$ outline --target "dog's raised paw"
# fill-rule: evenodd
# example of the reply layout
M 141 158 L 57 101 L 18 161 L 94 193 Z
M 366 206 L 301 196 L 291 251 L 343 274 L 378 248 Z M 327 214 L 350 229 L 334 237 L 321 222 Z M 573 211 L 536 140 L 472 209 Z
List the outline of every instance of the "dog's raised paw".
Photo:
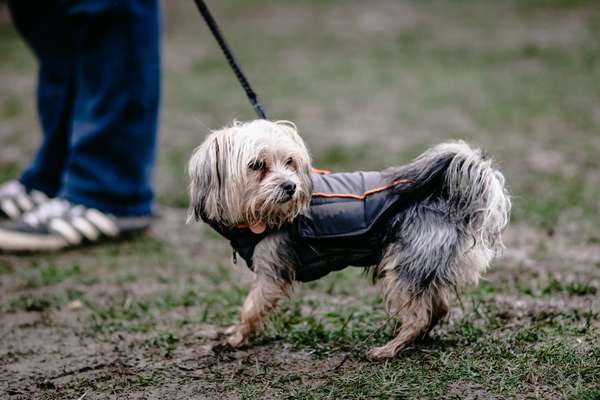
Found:
M 231 335 L 232 335 L 237 331 L 237 327 L 236 325 L 232 325 L 225 329 L 223 333 L 228 336 Z
M 382 346 L 380 347 L 376 347 L 371 349 L 367 352 L 367 356 L 370 360 L 375 361 L 381 361 L 389 359 L 396 357 L 398 353 L 395 349 L 388 346 Z
M 234 332 L 226 340 L 227 344 L 233 348 L 239 348 L 244 346 L 247 342 L 246 337 L 239 332 Z

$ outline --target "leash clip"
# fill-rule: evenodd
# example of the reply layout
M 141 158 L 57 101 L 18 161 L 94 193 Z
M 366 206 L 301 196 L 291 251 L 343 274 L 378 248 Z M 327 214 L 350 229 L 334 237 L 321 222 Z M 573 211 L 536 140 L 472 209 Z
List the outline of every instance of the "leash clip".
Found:
M 235 249 L 233 249 L 232 254 L 232 258 L 233 264 L 237 265 L 237 253 Z

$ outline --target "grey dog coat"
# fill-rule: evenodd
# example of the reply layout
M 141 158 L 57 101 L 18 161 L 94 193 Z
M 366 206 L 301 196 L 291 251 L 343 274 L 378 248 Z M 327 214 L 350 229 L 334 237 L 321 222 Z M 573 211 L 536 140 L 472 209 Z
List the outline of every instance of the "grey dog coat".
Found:
M 401 194 L 411 185 L 411 181 L 402 179 L 390 182 L 381 171 L 325 174 L 312 172 L 313 192 L 308 213 L 297 217 L 279 229 L 288 231 L 290 240 L 285 251 L 295 259 L 294 279 L 303 282 L 315 280 L 324 276 L 330 272 L 340 270 L 348 266 L 370 266 L 378 263 L 382 255 L 382 242 L 385 238 L 387 231 L 386 217 L 402 208 L 407 202 L 406 196 Z M 249 268 L 253 270 L 253 256 L 256 245 L 273 231 L 267 231 L 261 234 L 254 234 L 246 227 L 225 227 L 211 221 L 204 220 L 212 227 L 230 241 L 232 247 L 245 261 Z

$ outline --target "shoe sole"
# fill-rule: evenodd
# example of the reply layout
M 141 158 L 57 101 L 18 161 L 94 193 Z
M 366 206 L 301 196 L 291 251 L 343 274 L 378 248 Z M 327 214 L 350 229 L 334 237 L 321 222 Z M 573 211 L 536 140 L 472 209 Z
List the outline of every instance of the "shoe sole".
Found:
M 60 236 L 50 235 L 40 235 L 19 233 L 17 232 L 0 230 L 0 251 L 15 252 L 33 252 L 46 251 L 48 252 L 62 250 L 69 246 L 69 244 L 65 239 Z
M 73 250 L 114 242 L 131 240 L 133 238 L 143 235 L 147 232 L 149 227 L 142 229 L 134 230 L 127 232 L 122 232 L 116 237 L 103 237 L 95 241 L 86 241 L 76 244 L 72 244 L 68 242 L 61 236 L 56 236 L 25 234 L 3 231 L 0 228 L 0 253 L 30 254 L 43 253 L 47 253 Z M 37 246 L 34 249 L 33 245 Z

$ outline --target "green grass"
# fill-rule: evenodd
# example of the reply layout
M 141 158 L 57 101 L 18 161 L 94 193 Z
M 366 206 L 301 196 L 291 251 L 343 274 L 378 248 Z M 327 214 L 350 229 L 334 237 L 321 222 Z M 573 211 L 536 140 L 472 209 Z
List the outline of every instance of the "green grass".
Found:
M 4 262 L 0 262 L 0 274 L 6 274 L 12 272 L 12 266 L 9 264 Z
M 75 264 L 66 266 L 57 266 L 52 264 L 39 266 L 34 269 L 28 269 L 18 272 L 22 275 L 25 282 L 23 287 L 30 288 L 42 287 L 60 283 L 70 278 L 77 276 L 81 274 L 81 268 L 76 262 Z
M 171 332 L 165 332 L 157 335 L 145 341 L 142 345 L 142 347 L 151 348 L 156 348 L 164 351 L 168 354 L 175 350 L 180 339 Z
M 0 71 L 8 72 L 12 72 L 16 70 L 24 71 L 30 73 L 34 72 L 32 61 L 32 57 L 27 48 L 23 44 L 17 34 L 11 26 L 3 23 L 0 27 L 0 36 L 3 40 L 0 40 Z
M 2 162 L 0 162 L 0 181 L 5 182 L 9 180 L 13 179 L 17 177 L 20 169 L 18 165 L 16 163 L 10 162 L 6 163 Z
M 329 398 L 333 397 L 374 398 L 406 397 L 413 398 L 438 398 L 449 395 L 454 390 L 458 398 L 461 387 L 478 389 L 483 397 L 497 396 L 512 397 L 536 388 L 543 396 L 552 397 L 560 393 L 569 398 L 592 394 L 599 383 L 596 368 L 598 360 L 597 355 L 589 358 L 572 344 L 571 339 L 554 334 L 546 337 L 544 343 L 520 342 L 509 339 L 496 340 L 485 337 L 466 343 L 446 339 L 441 346 L 428 343 L 406 353 L 402 359 L 376 366 L 366 363 L 360 358 L 350 360 L 341 370 L 328 373 L 310 373 L 299 376 L 297 372 L 281 370 L 273 366 L 262 367 L 268 371 L 267 376 L 257 371 L 251 360 L 236 380 L 241 379 L 243 384 L 240 394 L 259 395 L 268 389 L 275 390 L 284 398 Z M 310 384 L 310 390 L 300 382 L 316 381 Z M 554 368 L 558 364 L 562 365 L 560 369 Z
M 581 282 L 574 282 L 564 283 L 556 279 L 552 279 L 548 286 L 544 287 L 541 292 L 544 295 L 550 295 L 558 293 L 566 293 L 570 295 L 577 296 L 595 295 L 597 291 L 597 288 Z
M 18 311 L 33 312 L 42 312 L 60 308 L 69 302 L 78 298 L 81 296 L 81 292 L 73 289 L 67 289 L 66 291 L 47 295 L 38 295 L 26 293 L 16 296 L 10 299 L 7 304 L 3 304 L 3 312 L 13 313 Z
M 270 325 L 264 337 L 255 342 L 257 347 L 277 350 L 283 345 L 293 352 L 310 352 L 312 359 L 326 361 L 341 355 L 347 358 L 340 370 L 334 373 L 312 371 L 304 372 L 283 369 L 265 359 L 258 366 L 252 358 L 242 360 L 234 377 L 227 375 L 227 366 L 219 367 L 226 377 L 222 385 L 235 384 L 239 395 L 244 398 L 261 398 L 266 393 L 278 393 L 285 398 L 324 398 L 351 394 L 352 398 L 387 398 L 395 396 L 435 398 L 456 390 L 473 387 L 489 395 L 509 397 L 534 390 L 551 397 L 557 395 L 576 398 L 592 396 L 600 378 L 595 370 L 600 358 L 600 349 L 597 345 L 600 333 L 593 325 L 600 321 L 600 316 L 595 313 L 562 312 L 537 314 L 517 323 L 495 304 L 494 292 L 485 285 L 472 294 L 473 300 L 463 318 L 442 326 L 441 333 L 410 347 L 401 359 L 380 365 L 367 362 L 364 355 L 367 349 L 390 338 L 391 326 L 381 329 L 386 319 L 381 307 L 368 302 L 349 305 L 327 312 L 322 311 L 323 304 L 297 299 L 289 303 Z M 200 309 L 204 303 L 212 310 L 203 316 L 196 313 L 191 324 L 206 320 L 224 327 L 231 323 L 245 294 L 236 290 L 223 292 L 215 291 L 204 297 L 190 288 L 177 294 L 170 292 L 154 295 L 149 301 L 95 312 L 102 316 L 103 321 L 96 331 L 110 327 L 115 332 L 128 332 L 131 327 L 146 326 L 139 331 L 151 335 L 140 344 L 145 349 L 171 355 L 181 344 L 181 338 L 175 330 L 160 331 L 160 314 L 175 310 Z M 315 284 L 315 290 L 326 292 L 326 288 L 349 278 L 343 274 L 337 274 Z M 557 286 L 552 282 L 553 291 L 579 296 L 581 291 L 566 289 L 574 285 Z M 154 378 L 135 383 L 143 386 L 161 385 L 163 380 Z M 538 296 L 549 296 L 556 293 L 541 292 Z M 360 274 L 352 274 L 351 282 Z

